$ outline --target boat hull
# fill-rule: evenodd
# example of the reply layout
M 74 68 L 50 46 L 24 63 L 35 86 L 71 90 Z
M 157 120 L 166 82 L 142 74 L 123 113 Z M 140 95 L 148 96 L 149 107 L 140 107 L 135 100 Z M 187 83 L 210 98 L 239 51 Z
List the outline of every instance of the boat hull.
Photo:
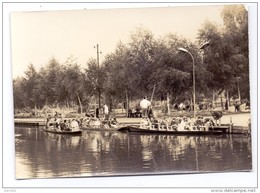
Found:
M 82 133 L 82 131 L 81 130 L 75 131 L 62 131 L 52 130 L 45 128 L 44 129 L 45 133 L 46 132 L 58 134 L 69 135 L 81 135 Z
M 120 129 L 117 131 L 124 132 L 130 132 L 144 134 L 159 134 L 176 135 L 213 135 L 226 134 L 228 133 L 222 130 L 208 130 L 210 131 L 196 130 L 192 131 L 188 130 L 176 131 L 178 130 L 165 130 L 159 129 L 161 130 L 155 129 L 151 129 L 141 128 L 137 126 L 128 126 Z
M 117 131 L 123 127 L 102 127 L 104 126 L 99 127 L 87 126 L 82 126 L 82 129 L 85 130 L 101 131 Z

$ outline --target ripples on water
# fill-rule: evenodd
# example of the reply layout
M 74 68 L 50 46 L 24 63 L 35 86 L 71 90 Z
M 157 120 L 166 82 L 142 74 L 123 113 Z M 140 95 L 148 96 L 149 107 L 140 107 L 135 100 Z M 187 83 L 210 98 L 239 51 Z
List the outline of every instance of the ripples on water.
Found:
M 251 147 L 251 138 L 243 135 L 195 136 L 157 135 L 143 135 L 104 131 L 83 131 L 82 136 L 70 136 L 48 133 L 44 132 L 42 128 L 32 128 L 18 127 L 15 130 L 16 156 L 16 176 L 18 179 L 25 178 L 67 177 L 88 176 L 120 175 L 139 174 L 168 173 L 210 172 L 235 171 L 243 171 L 252 169 Z

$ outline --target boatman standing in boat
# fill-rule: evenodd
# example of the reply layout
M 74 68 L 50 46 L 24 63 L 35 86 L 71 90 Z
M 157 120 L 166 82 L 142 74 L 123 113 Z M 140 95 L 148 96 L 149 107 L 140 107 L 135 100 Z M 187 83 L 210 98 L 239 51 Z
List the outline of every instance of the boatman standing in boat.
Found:
M 151 104 L 150 101 L 147 100 L 145 96 L 141 101 L 140 104 L 140 106 L 142 110 L 142 117 L 147 118 L 148 114 L 148 109 Z

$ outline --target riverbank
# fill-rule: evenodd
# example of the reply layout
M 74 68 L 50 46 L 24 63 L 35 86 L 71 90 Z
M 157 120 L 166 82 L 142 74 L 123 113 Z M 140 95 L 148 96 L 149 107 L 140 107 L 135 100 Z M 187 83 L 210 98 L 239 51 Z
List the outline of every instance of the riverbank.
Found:
M 225 112 L 222 117 L 221 119 L 221 123 L 224 124 L 228 124 L 232 122 L 234 126 L 240 126 L 247 127 L 248 125 L 248 121 L 250 118 L 250 113 L 246 112 L 230 113 Z M 14 121 L 15 125 L 23 124 L 40 126 L 45 125 L 45 118 L 39 118 L 35 117 L 37 118 L 15 118 Z M 128 125 L 131 124 L 139 124 L 141 120 L 141 118 L 128 118 L 121 116 L 114 115 L 117 117 L 117 121 L 120 123 Z M 171 117 L 178 116 L 189 116 L 189 114 L 180 114 L 176 112 L 176 113 L 171 115 Z M 199 114 L 199 116 L 202 116 L 212 118 L 211 114 L 210 113 L 206 113 L 204 114 Z

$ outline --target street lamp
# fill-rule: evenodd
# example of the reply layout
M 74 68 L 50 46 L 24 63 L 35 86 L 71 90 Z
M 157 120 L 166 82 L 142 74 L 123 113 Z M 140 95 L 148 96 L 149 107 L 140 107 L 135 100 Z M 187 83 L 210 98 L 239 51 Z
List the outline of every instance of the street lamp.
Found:
M 101 95 L 99 85 L 98 86 L 98 107 L 100 110 L 101 106 Z M 96 47 L 95 46 L 93 47 L 98 49 L 97 50 L 97 61 L 98 71 L 99 69 L 99 54 L 103 52 L 99 52 L 99 44 L 97 44 Z
M 191 56 L 193 64 L 193 101 L 194 114 L 193 116 L 195 120 L 196 117 L 196 112 L 195 103 L 196 105 L 195 101 L 196 103 L 195 94 L 195 69 L 194 58 L 192 54 L 187 50 L 181 47 L 177 49 L 182 52 L 187 53 Z M 199 49 L 205 49 L 209 44 L 209 42 L 205 42 Z
M 181 48 L 178 48 L 179 51 L 187 53 L 191 56 L 193 64 L 193 104 L 194 112 L 193 110 L 194 114 L 193 116 L 195 120 L 196 117 L 196 113 L 195 102 L 196 99 L 195 98 L 195 71 L 194 58 L 192 54 L 187 50 L 186 49 L 179 47 Z

